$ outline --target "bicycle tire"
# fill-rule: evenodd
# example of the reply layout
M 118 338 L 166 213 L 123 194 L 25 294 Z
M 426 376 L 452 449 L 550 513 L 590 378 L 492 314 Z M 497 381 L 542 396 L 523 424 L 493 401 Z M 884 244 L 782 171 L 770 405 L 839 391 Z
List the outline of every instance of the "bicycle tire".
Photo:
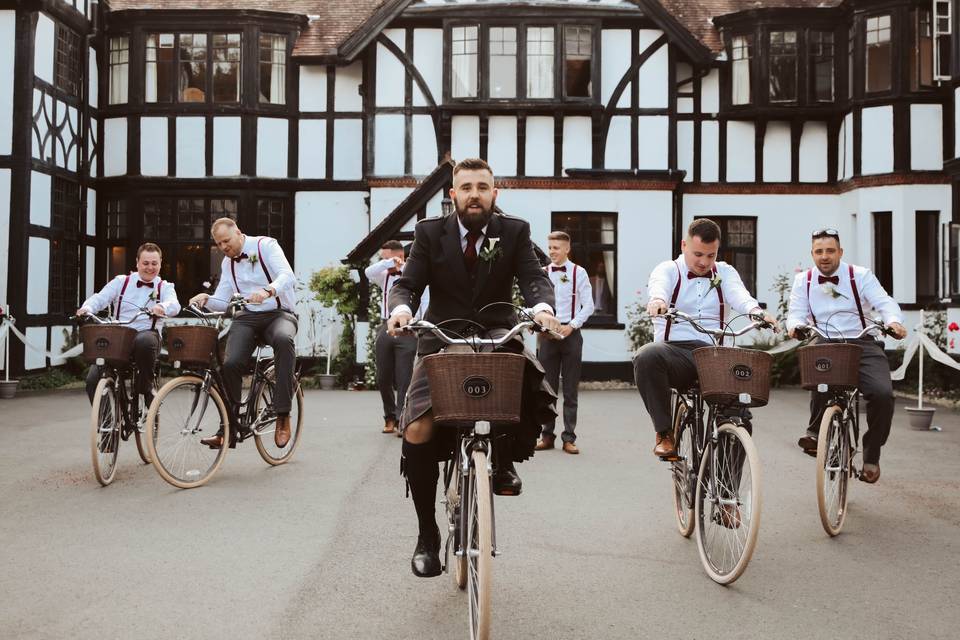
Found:
M 830 405 L 824 412 L 819 429 L 817 454 L 816 481 L 818 509 L 821 523 L 826 533 L 832 537 L 841 533 L 847 511 L 848 487 L 851 461 L 850 432 L 849 424 L 838 405 Z
M 115 479 L 120 442 L 120 431 L 121 419 L 119 415 L 120 408 L 117 397 L 116 382 L 113 377 L 105 377 L 100 379 L 96 387 L 91 408 L 91 426 L 90 437 L 92 465 L 95 477 L 102 486 L 107 486 Z
M 274 383 L 270 377 L 271 369 L 267 374 L 256 390 L 254 405 L 254 414 L 257 418 L 257 422 L 264 422 L 253 427 L 256 447 L 263 460 L 273 466 L 285 464 L 292 458 L 299 444 L 302 432 L 304 396 L 299 381 L 295 380 L 296 390 L 292 399 L 291 416 L 291 438 L 283 448 L 278 448 L 273 440 L 276 426 L 276 416 L 263 418 L 272 410 L 272 397 L 274 389 Z
M 671 467 L 673 484 L 674 512 L 678 531 L 684 538 L 689 538 L 695 529 L 694 509 L 691 500 L 691 488 L 696 479 L 695 471 L 692 467 L 693 463 L 693 436 L 691 426 L 685 419 L 689 409 L 686 403 L 678 400 L 674 412 L 673 431 L 677 448 L 678 460 L 671 462 Z
M 150 438 L 146 439 L 152 463 L 160 476 L 168 483 L 179 488 L 188 489 L 202 486 L 217 472 L 226 455 L 229 439 L 229 415 L 220 395 L 212 385 L 205 393 L 213 402 L 213 407 L 219 415 L 211 416 L 218 419 L 200 430 L 200 423 L 212 408 L 206 403 L 198 416 L 195 411 L 204 400 L 199 394 L 204 380 L 197 376 L 188 374 L 170 380 L 159 390 L 147 416 L 147 424 L 155 425 Z M 162 408 L 176 391 L 182 391 L 193 405 L 185 419 L 179 407 Z M 202 435 L 213 435 L 216 426 L 223 430 L 224 435 L 223 444 L 219 449 L 211 450 L 200 442 Z M 195 420 L 194 428 L 187 427 L 191 418 Z M 182 387 L 194 386 L 193 396 L 190 390 Z
M 487 464 L 487 455 L 485 451 L 477 450 L 472 452 L 472 464 L 468 481 L 467 504 L 470 508 L 470 514 L 465 555 L 468 561 L 468 610 L 471 640 L 489 640 L 491 614 L 490 608 L 492 577 L 492 501 L 491 480 Z
M 144 464 L 151 464 L 152 460 L 147 449 L 145 429 L 147 424 L 146 417 L 149 410 L 149 406 L 144 406 L 140 413 L 140 422 L 135 431 L 135 438 L 138 454 Z M 158 388 L 156 377 L 155 376 L 151 384 L 153 395 L 156 395 Z M 139 403 L 142 396 L 134 394 L 135 402 Z
M 464 509 L 461 483 L 462 477 L 459 464 L 453 462 L 451 465 L 450 476 L 446 486 L 445 496 L 447 505 L 448 533 L 447 554 L 452 543 L 455 553 L 458 548 L 463 549 L 460 532 L 461 528 L 460 523 L 462 513 Z M 466 590 L 468 575 L 466 553 L 453 557 L 453 576 L 456 586 L 461 590 Z
M 713 455 L 714 442 L 708 443 L 701 461 L 696 490 L 695 509 L 698 549 L 703 568 L 710 578 L 720 584 L 730 584 L 739 578 L 747 567 L 756 546 L 760 523 L 761 501 L 761 472 L 758 453 L 750 435 L 742 428 L 729 422 L 718 427 L 717 456 Z M 717 474 L 726 491 L 714 489 L 713 466 L 722 456 L 724 459 Z M 722 507 L 730 507 L 730 500 L 735 500 L 736 508 L 732 514 Z M 742 464 L 728 464 L 729 459 L 735 460 L 742 455 Z M 721 498 L 721 493 L 735 494 L 733 497 Z M 749 470 L 749 480 L 745 481 L 743 475 Z M 743 495 L 746 489 L 750 492 L 748 496 Z

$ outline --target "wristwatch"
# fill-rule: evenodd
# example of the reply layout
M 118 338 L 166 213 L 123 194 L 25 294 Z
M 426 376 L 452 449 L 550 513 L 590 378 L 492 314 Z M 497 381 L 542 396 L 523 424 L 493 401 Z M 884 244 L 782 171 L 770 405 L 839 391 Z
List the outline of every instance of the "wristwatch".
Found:
M 263 289 L 268 295 L 268 297 L 272 297 L 276 294 L 275 293 L 272 288 L 268 287 L 263 287 Z

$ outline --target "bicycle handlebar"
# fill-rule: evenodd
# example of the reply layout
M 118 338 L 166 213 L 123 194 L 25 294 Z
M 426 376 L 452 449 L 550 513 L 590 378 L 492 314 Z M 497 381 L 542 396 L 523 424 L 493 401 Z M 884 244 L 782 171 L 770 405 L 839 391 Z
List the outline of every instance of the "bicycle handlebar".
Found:
M 693 317 L 675 308 L 671 308 L 661 317 L 673 318 L 686 321 L 698 331 L 715 338 L 734 337 L 738 337 L 758 328 L 770 328 L 772 325 L 764 320 L 762 315 L 756 314 L 748 314 L 755 321 L 740 330 L 735 331 L 720 329 L 708 329 L 704 327 Z
M 852 338 L 845 338 L 841 335 L 839 339 L 860 339 L 879 330 L 882 334 L 896 339 L 897 337 L 894 331 L 885 325 L 881 320 L 874 318 L 866 318 L 871 324 L 863 329 L 858 335 Z M 824 331 L 815 325 L 800 324 L 795 327 L 794 331 L 797 336 L 801 338 L 807 337 L 809 333 L 814 333 L 825 339 L 837 339 L 839 338 L 832 338 Z
M 467 338 L 450 338 L 439 326 L 424 320 L 419 320 L 410 323 L 400 328 L 400 331 L 429 332 L 446 344 L 451 345 L 464 345 L 474 347 L 481 345 L 490 345 L 497 347 L 507 343 L 525 329 L 532 328 L 537 331 L 547 333 L 563 339 L 561 334 L 544 328 L 538 323 L 532 320 L 522 321 L 516 325 L 500 338 L 482 338 L 475 336 Z
M 200 307 L 195 304 L 188 305 L 187 309 L 200 318 L 209 319 L 220 319 L 230 313 L 240 310 L 245 310 L 247 301 L 242 294 L 237 293 L 233 295 L 227 303 L 228 307 L 226 311 L 205 311 Z

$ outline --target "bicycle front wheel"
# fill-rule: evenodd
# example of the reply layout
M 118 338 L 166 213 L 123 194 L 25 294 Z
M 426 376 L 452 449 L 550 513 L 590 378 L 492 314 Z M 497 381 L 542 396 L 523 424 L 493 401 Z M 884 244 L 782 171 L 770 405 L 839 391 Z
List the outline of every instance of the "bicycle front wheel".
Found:
M 718 428 L 717 444 L 709 443 L 702 458 L 696 489 L 695 506 L 698 549 L 703 567 L 711 579 L 720 584 L 730 584 L 740 577 L 750 560 L 756 544 L 760 523 L 761 497 L 761 473 L 758 454 L 750 436 L 743 428 L 727 422 Z
M 94 474 L 98 482 L 105 487 L 115 478 L 120 440 L 120 434 L 122 421 L 115 379 L 106 376 L 98 382 L 94 394 L 91 412 L 91 455 Z
M 670 463 L 673 477 L 675 514 L 678 531 L 684 537 L 690 537 L 695 527 L 695 521 L 693 511 L 693 488 L 696 481 L 693 453 L 693 437 L 692 426 L 686 418 L 689 410 L 686 403 L 678 401 L 674 415 L 674 433 L 677 446 L 677 460 Z
M 135 440 L 139 456 L 144 464 L 151 464 L 151 459 L 147 447 L 146 439 L 150 436 L 146 433 L 147 429 L 147 415 L 149 411 L 149 407 L 144 404 L 143 396 L 136 394 L 134 396 L 140 408 L 139 414 L 139 419 L 135 433 Z M 152 390 L 155 397 L 157 391 L 157 386 L 155 381 L 152 386 Z
M 851 448 L 849 423 L 839 406 L 833 405 L 825 410 L 819 430 L 817 454 L 817 499 L 821 523 L 825 531 L 831 536 L 839 535 L 846 515 L 848 481 L 850 476 Z
M 298 381 L 294 381 L 297 386 L 291 402 L 290 421 L 291 436 L 285 447 L 277 447 L 275 440 L 275 433 L 277 416 L 274 407 L 274 396 L 276 387 L 272 368 L 257 389 L 254 406 L 255 421 L 252 427 L 257 449 L 264 461 L 271 465 L 280 465 L 290 461 L 300 441 L 303 419 L 303 393 Z
M 487 463 L 487 453 L 479 450 L 472 453 L 473 462 L 468 479 L 468 486 L 465 496 L 464 508 L 468 508 L 469 517 L 465 555 L 467 559 L 468 587 L 468 604 L 471 640 L 485 640 L 489 639 L 491 586 L 492 580 L 492 502 L 491 481 Z
M 156 469 L 163 479 L 174 486 L 186 489 L 203 485 L 215 474 L 225 457 L 229 440 L 229 419 L 227 410 L 217 390 L 211 386 L 204 390 L 203 379 L 193 375 L 185 375 L 169 381 L 160 389 L 148 413 L 146 424 L 154 426 L 146 439 L 149 454 Z M 219 433 L 225 434 L 220 449 L 211 449 L 199 441 L 204 438 Z
M 467 557 L 463 550 L 461 536 L 461 515 L 465 508 L 463 503 L 462 476 L 459 465 L 451 461 L 445 468 L 445 486 L 446 510 L 448 522 L 448 536 L 446 546 L 446 561 L 450 558 L 449 553 L 452 545 L 455 554 L 460 551 L 460 555 L 454 555 L 452 562 L 454 582 L 460 590 L 466 589 L 468 576 L 467 563 Z

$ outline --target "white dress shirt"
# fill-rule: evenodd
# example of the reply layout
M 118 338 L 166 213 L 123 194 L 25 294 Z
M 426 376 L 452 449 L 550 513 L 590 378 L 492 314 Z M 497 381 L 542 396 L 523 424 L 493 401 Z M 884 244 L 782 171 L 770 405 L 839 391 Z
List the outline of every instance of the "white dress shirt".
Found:
M 705 328 L 719 330 L 721 313 L 719 293 L 711 286 L 712 273 L 705 277 L 688 278 L 689 269 L 682 253 L 677 259 L 660 263 L 651 273 L 648 284 L 649 300 L 660 299 L 670 305 L 679 277 L 680 287 L 679 294 L 673 306 L 680 311 L 699 319 L 699 323 Z M 717 261 L 716 267 L 725 306 L 739 314 L 762 311 L 759 304 L 745 287 L 736 269 L 727 263 Z M 710 341 L 710 337 L 699 332 L 686 322 L 674 320 L 671 324 L 668 340 L 672 342 L 693 340 Z M 666 318 L 653 317 L 655 341 L 664 341 Z M 731 319 L 727 315 L 725 323 Z
M 546 267 L 547 274 L 553 284 L 555 293 L 556 315 L 562 324 L 567 324 L 575 329 L 580 329 L 594 311 L 594 304 L 593 293 L 589 275 L 583 267 L 567 260 L 563 263 L 557 265 L 551 264 Z M 566 271 L 555 271 L 554 267 L 564 269 Z
M 399 267 L 399 272 L 392 274 L 388 272 L 395 267 L 395 262 L 391 257 L 379 261 L 367 267 L 364 273 L 370 283 L 379 286 L 382 292 L 382 298 L 380 308 L 381 318 L 385 320 L 389 317 L 388 296 L 390 291 L 401 276 L 403 267 Z M 418 310 L 414 317 L 417 321 L 422 319 L 429 304 L 429 287 L 426 287 L 421 295 Z
M 247 304 L 247 310 L 255 312 L 272 311 L 278 309 L 277 300 L 282 308 L 295 313 L 296 305 L 296 277 L 279 244 L 275 239 L 264 236 L 245 236 L 242 252 L 248 256 L 235 262 L 231 258 L 223 257 L 220 279 L 216 290 L 207 303 L 207 307 L 213 310 L 224 310 L 233 294 L 238 293 L 247 296 L 270 285 L 274 290 L 277 296 L 266 299 L 262 304 Z M 263 265 L 273 280 L 269 281 L 264 271 Z M 256 256 L 255 261 L 251 261 L 252 256 Z
M 790 296 L 787 319 L 787 330 L 791 332 L 798 324 L 813 324 L 815 316 L 817 327 L 834 337 L 850 338 L 860 333 L 863 328 L 849 274 L 850 264 L 841 261 L 834 275 L 840 280 L 837 284 L 819 282 L 819 277 L 823 275 L 816 267 L 812 268 L 808 299 L 807 290 L 807 270 L 797 273 Z M 884 289 L 875 275 L 867 268 L 853 265 L 854 277 L 864 314 L 869 317 L 868 310 L 878 311 L 884 323 L 889 324 L 893 322 L 902 323 L 902 313 L 898 304 Z
M 143 307 L 150 309 L 158 304 L 163 307 L 167 318 L 177 315 L 181 309 L 176 294 L 174 284 L 156 277 L 151 281 L 142 281 L 136 271 L 126 275 L 118 275 L 109 282 L 98 292 L 91 296 L 82 303 L 81 308 L 93 315 L 108 306 L 117 302 L 123 292 L 122 301 L 119 309 L 114 311 L 116 319 L 122 322 L 129 322 L 129 326 L 139 331 L 161 327 L 162 319 L 156 319 L 140 313 Z M 144 282 L 150 286 L 137 286 L 139 282 Z M 138 314 L 137 318 L 133 319 Z

